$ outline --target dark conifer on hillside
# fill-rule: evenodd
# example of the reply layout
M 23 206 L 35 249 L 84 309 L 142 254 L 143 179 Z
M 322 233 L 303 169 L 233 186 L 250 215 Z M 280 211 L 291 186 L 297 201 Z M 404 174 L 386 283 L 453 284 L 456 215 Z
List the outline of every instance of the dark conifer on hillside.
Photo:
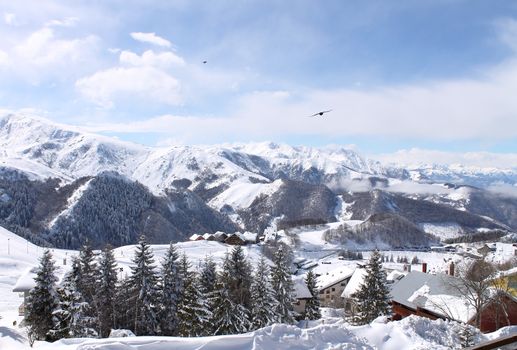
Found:
M 53 314 L 58 309 L 58 297 L 56 288 L 57 278 L 55 274 L 56 269 L 51 253 L 47 248 L 44 252 L 40 260 L 40 264 L 37 270 L 35 279 L 36 285 L 30 292 L 26 306 L 26 312 L 25 321 L 27 325 L 29 338 L 31 344 L 36 340 L 53 340 L 52 336 L 49 332 L 54 328 Z
M 277 303 L 275 309 L 276 316 L 278 322 L 290 324 L 294 323 L 294 316 L 293 305 L 295 300 L 294 291 L 294 287 L 290 271 L 290 267 L 288 263 L 288 256 L 286 251 L 284 248 L 280 247 L 276 252 L 274 256 L 274 265 L 271 271 L 271 280 L 274 293 Z
M 108 337 L 112 328 L 116 328 L 115 317 L 116 312 L 115 307 L 117 288 L 117 275 L 115 259 L 111 245 L 107 245 L 102 252 L 99 263 L 99 277 L 97 287 L 96 304 L 97 304 L 99 324 L 100 333 L 101 337 Z
M 154 335 L 159 331 L 158 312 L 158 293 L 157 289 L 158 283 L 158 277 L 155 271 L 154 256 L 151 247 L 147 242 L 145 236 L 141 236 L 138 244 L 136 248 L 135 255 L 133 259 L 132 274 L 129 279 L 128 283 L 130 291 L 130 296 L 128 302 L 132 309 L 133 325 L 133 330 L 136 335 Z
M 160 302 L 161 310 L 160 314 L 161 328 L 161 335 L 170 336 L 175 334 L 178 323 L 178 317 L 177 313 L 179 300 L 180 300 L 183 288 L 183 276 L 179 270 L 179 256 L 173 244 L 171 243 L 162 264 L 160 291 Z
M 252 329 L 256 329 L 268 326 L 275 322 L 276 318 L 275 311 L 277 301 L 274 296 L 274 292 L 271 285 L 269 268 L 263 255 L 257 266 L 253 281 L 251 288 L 251 299 L 252 301 L 251 316 Z
M 306 320 L 315 320 L 321 318 L 320 307 L 319 293 L 316 287 L 316 276 L 311 269 L 307 274 L 305 280 L 306 285 L 310 292 L 313 298 L 307 300 L 303 317 Z
M 181 297 L 178 306 L 178 335 L 187 337 L 208 335 L 210 330 L 209 323 L 212 313 L 208 308 L 208 302 L 201 291 L 201 286 L 197 274 L 191 270 L 191 266 L 187 259 L 185 253 L 180 260 L 180 271 L 183 281 L 183 288 Z
M 390 302 L 389 289 L 386 278 L 386 273 L 382 269 L 381 256 L 378 251 L 374 251 L 371 256 L 366 268 L 366 274 L 363 282 L 360 286 L 358 291 L 353 295 L 358 311 L 354 316 L 352 321 L 356 324 L 360 325 L 370 323 L 376 318 L 383 315 L 388 315 L 390 312 Z
M 242 304 L 235 302 L 232 292 L 232 287 L 233 279 L 231 275 L 231 264 L 229 256 L 226 255 L 221 272 L 218 274 L 217 279 L 216 287 L 214 291 L 213 305 L 214 305 L 213 313 L 210 322 L 213 328 L 213 334 L 218 335 L 233 334 L 246 332 L 250 327 L 248 311 Z

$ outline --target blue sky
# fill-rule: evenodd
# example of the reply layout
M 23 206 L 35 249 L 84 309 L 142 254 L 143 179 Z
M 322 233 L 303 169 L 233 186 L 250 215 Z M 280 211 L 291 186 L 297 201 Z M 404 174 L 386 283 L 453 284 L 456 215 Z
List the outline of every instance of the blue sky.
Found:
M 0 3 L 0 109 L 4 111 L 24 111 L 38 114 L 58 122 L 80 125 L 88 130 L 152 145 L 261 141 L 268 140 L 300 145 L 352 144 L 363 152 L 378 154 L 413 148 L 460 152 L 486 151 L 504 153 L 517 153 L 517 3 L 513 1 L 219 1 L 22 1 Z M 309 118 L 305 116 L 326 109 L 334 110 L 323 118 Z

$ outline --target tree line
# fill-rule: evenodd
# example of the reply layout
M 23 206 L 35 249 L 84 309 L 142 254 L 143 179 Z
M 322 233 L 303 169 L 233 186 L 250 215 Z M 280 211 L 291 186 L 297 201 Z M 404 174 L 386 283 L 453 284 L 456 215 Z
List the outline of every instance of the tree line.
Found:
M 319 318 L 319 302 L 314 273 L 308 274 L 306 281 L 313 298 L 308 301 L 303 315 L 296 315 L 293 309 L 295 297 L 287 249 L 279 247 L 273 257 L 273 266 L 270 267 L 263 256 L 254 268 L 246 258 L 242 247 L 236 245 L 225 257 L 219 270 L 211 257 L 207 257 L 196 270 L 184 254 L 180 255 L 171 243 L 163 260 L 156 266 L 153 251 L 143 235 L 136 247 L 130 276 L 120 280 L 117 275 L 117 266 L 112 248 L 107 245 L 98 258 L 88 245 L 83 246 L 78 256 L 73 258 L 70 270 L 59 285 L 51 252 L 46 250 L 40 260 L 35 279 L 36 285 L 30 292 L 27 302 L 25 319 L 31 343 L 35 340 L 51 341 L 71 337 L 107 337 L 112 329 L 129 329 L 136 335 L 193 336 L 221 335 L 247 332 L 276 323 L 294 323 L 296 317 L 311 319 Z

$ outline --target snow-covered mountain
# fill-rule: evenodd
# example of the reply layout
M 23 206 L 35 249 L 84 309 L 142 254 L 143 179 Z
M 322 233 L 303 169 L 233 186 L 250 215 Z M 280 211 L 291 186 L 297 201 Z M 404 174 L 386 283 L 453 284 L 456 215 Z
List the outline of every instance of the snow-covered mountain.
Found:
M 228 144 L 209 146 L 148 147 L 81 131 L 74 127 L 54 123 L 38 117 L 11 114 L 0 119 L 0 219 L 2 223 L 29 236 L 43 232 L 52 243 L 64 246 L 76 246 L 81 238 L 69 236 L 74 232 L 87 232 L 94 226 L 98 232 L 91 232 L 92 239 L 100 244 L 109 236 L 112 244 L 125 244 L 133 241 L 139 231 L 146 230 L 158 242 L 184 239 L 185 235 L 195 232 L 235 229 L 262 231 L 272 224 L 282 227 L 291 227 L 300 224 L 331 222 L 346 219 L 363 220 L 362 230 L 374 236 L 381 226 L 393 223 L 394 233 L 401 224 L 412 234 L 430 233 L 448 238 L 456 236 L 484 230 L 517 230 L 517 198 L 464 185 L 492 186 L 504 182 L 513 189 L 517 181 L 517 169 L 484 169 L 453 166 L 386 166 L 377 161 L 363 157 L 356 151 L 337 146 L 318 148 L 271 143 Z M 113 217 L 124 224 L 124 234 L 109 224 Z M 374 214 L 390 214 L 390 219 L 376 221 Z M 106 183 L 116 183 L 117 194 L 110 193 Z M 119 201 L 122 197 L 133 204 L 129 208 Z M 128 215 L 138 216 L 130 221 L 123 219 Z M 97 207 L 91 205 L 92 200 L 100 201 Z M 91 218 L 96 218 L 95 225 L 90 225 Z M 154 225 L 147 225 L 150 217 Z

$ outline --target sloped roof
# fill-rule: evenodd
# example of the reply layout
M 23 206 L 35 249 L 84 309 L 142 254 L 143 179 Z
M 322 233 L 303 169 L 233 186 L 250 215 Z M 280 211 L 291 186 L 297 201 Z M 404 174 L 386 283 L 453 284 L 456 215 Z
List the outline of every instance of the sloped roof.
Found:
M 312 295 L 306 285 L 304 278 L 294 278 L 293 281 L 295 291 L 295 295 L 296 299 L 308 299 L 312 298 Z
M 391 291 L 392 300 L 396 302 L 414 309 L 418 307 L 428 310 L 446 317 L 450 317 L 460 321 L 467 322 L 475 315 L 475 310 L 465 299 L 463 295 L 455 288 L 450 286 L 458 279 L 447 275 L 441 274 L 434 275 L 416 271 L 413 271 L 394 284 Z
M 365 275 L 366 275 L 366 269 L 362 268 L 357 268 L 352 275 L 350 280 L 346 286 L 341 296 L 341 297 L 346 298 L 351 298 L 351 295 L 355 293 L 359 288 L 359 287 L 362 283 Z
M 318 291 L 329 287 L 349 277 L 354 273 L 355 267 L 346 266 L 342 266 L 318 277 L 316 287 L 317 285 Z

